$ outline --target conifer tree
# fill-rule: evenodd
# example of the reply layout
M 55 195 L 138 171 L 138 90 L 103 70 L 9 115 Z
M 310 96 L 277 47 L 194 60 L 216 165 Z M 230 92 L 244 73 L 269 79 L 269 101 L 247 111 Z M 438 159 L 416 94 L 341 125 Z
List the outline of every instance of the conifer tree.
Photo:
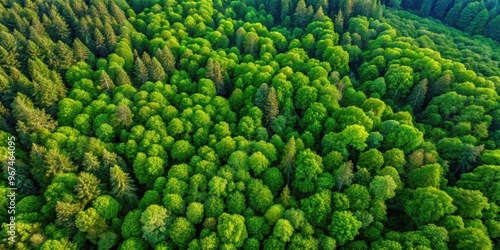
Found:
M 456 27 L 458 19 L 460 18 L 460 14 L 462 9 L 462 4 L 460 1 L 459 3 L 454 5 L 448 12 L 444 20 L 445 22 L 446 23 L 452 26 L 454 26 Z
M 106 44 L 106 39 L 102 33 L 99 29 L 95 28 L 94 31 L 94 37 L 96 52 L 101 56 L 106 56 L 108 53 L 107 45 Z
M 207 62 L 206 69 L 206 73 L 208 78 L 211 79 L 215 86 L 218 95 L 223 95 L 227 92 L 224 81 L 224 73 L 222 68 L 219 62 L 211 58 L 209 58 Z
M 323 19 L 325 16 L 323 9 L 323 8 L 324 7 L 320 6 L 314 15 L 313 20 L 314 21 L 319 21 L 323 20 Z
M 301 27 L 305 26 L 305 25 L 307 21 L 307 8 L 306 4 L 304 0 L 299 0 L 295 9 L 294 15 L 295 17 L 296 25 Z
M 175 69 L 175 65 L 176 63 L 175 58 L 173 54 L 167 45 L 166 45 L 161 49 L 156 50 L 155 56 L 162 66 L 168 73 L 172 73 Z
M 89 202 L 93 200 L 95 198 L 99 196 L 101 191 L 99 186 L 100 184 L 100 180 L 92 174 L 90 173 L 85 172 L 81 172 L 78 177 L 78 182 L 76 186 L 75 187 L 75 192 L 77 193 L 77 197 L 81 200 L 81 203 L 83 207 Z
M 162 66 L 158 60 L 154 57 L 151 60 L 149 67 L 148 65 L 149 73 L 149 78 L 153 81 L 164 81 L 166 76 L 164 68 Z
M 265 105 L 267 101 L 267 97 L 269 93 L 269 87 L 267 83 L 263 83 L 257 90 L 255 100 L 255 105 L 261 109 L 263 112 L 265 109 Z
M 349 161 L 343 164 L 336 172 L 336 182 L 339 192 L 344 186 L 348 186 L 351 184 L 353 176 L 353 164 L 351 160 L 349 160 Z
M 115 81 L 118 86 L 126 84 L 131 84 L 131 82 L 130 78 L 127 73 L 123 68 L 120 68 L 116 76 L 116 77 Z
M 80 210 L 81 212 L 81 208 L 80 204 L 74 204 L 66 202 L 58 201 L 57 201 L 55 209 L 57 218 L 56 222 L 60 225 L 65 227 L 70 228 L 74 227 L 74 217 Z
M 100 76 L 99 79 L 100 86 L 99 86 L 101 90 L 110 91 L 113 87 L 114 89 L 114 84 L 112 80 L 106 72 L 105 70 L 101 70 Z
M 289 184 L 290 186 L 291 173 L 295 163 L 296 149 L 295 139 L 293 135 L 287 143 L 283 151 L 283 155 L 284 155 L 281 163 L 283 167 L 287 177 L 287 188 Z
M 335 26 L 334 26 L 337 33 L 342 34 L 344 29 L 344 16 L 342 10 L 339 10 L 339 11 L 335 17 Z
M 147 68 L 145 64 L 141 58 L 137 57 L 135 61 L 134 69 L 135 77 L 137 81 L 139 84 L 143 84 L 147 82 L 149 79 L 148 69 Z
M 412 107 L 414 111 L 416 111 L 420 110 L 424 102 L 427 93 L 428 87 L 427 88 L 428 83 L 427 79 L 423 79 L 419 84 L 415 85 L 413 89 L 408 98 L 410 106 Z
M 467 27 L 467 28 L 464 30 L 472 35 L 481 34 L 484 32 L 489 16 L 488 10 L 485 8 L 477 14 L 472 21 Z
M 110 168 L 110 180 L 112 189 L 112 193 L 117 199 L 125 201 L 129 203 L 133 203 L 136 201 L 137 197 L 135 193 L 136 188 L 133 183 L 133 179 L 129 175 L 129 174 L 123 171 L 119 166 L 116 165 Z
M 270 87 L 267 95 L 266 100 L 264 107 L 266 121 L 267 125 L 270 125 L 277 116 L 279 113 L 277 96 L 274 87 Z
M 290 10 L 292 6 L 291 0 L 282 0 L 281 3 L 281 8 L 280 19 L 282 23 L 286 18 L 288 15 L 289 17 Z

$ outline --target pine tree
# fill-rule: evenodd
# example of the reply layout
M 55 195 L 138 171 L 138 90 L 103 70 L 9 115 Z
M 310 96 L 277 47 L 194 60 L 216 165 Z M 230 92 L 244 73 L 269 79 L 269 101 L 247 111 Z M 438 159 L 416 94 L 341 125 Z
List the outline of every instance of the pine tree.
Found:
M 299 0 L 295 9 L 294 16 L 295 16 L 296 26 L 304 27 L 307 21 L 307 8 L 306 4 L 304 0 Z
M 467 5 L 462 11 L 460 15 L 460 17 L 457 21 L 457 27 L 461 29 L 462 30 L 466 31 L 469 26 L 471 25 L 474 18 L 478 16 L 479 12 L 484 9 L 484 4 L 480 2 L 474 2 L 467 4 Z
M 323 9 L 323 8 L 321 5 L 316 12 L 313 18 L 313 21 L 319 21 L 323 20 L 323 19 L 325 16 Z
M 449 10 L 444 20 L 445 22 L 446 23 L 452 26 L 455 26 L 456 28 L 456 24 L 458 20 L 460 17 L 460 15 L 462 7 L 462 3 L 460 2 L 456 4 Z
M 255 105 L 261 109 L 263 111 L 265 110 L 265 106 L 267 99 L 268 94 L 269 92 L 269 88 L 267 83 L 263 83 L 257 90 L 255 100 Z
M 79 38 L 76 38 L 73 42 L 73 47 L 72 45 L 73 50 L 73 54 L 75 58 L 76 62 L 85 61 L 86 61 L 91 57 L 92 53 L 82 42 Z
M 473 35 L 482 34 L 484 32 L 489 16 L 488 10 L 486 8 L 481 11 L 478 14 L 467 27 L 465 30 L 468 33 Z
M 342 34 L 344 29 L 344 19 L 343 15 L 342 10 L 339 10 L 339 11 L 335 17 L 335 29 L 337 33 Z
M 349 160 L 349 161 L 343 164 L 336 172 L 336 182 L 338 189 L 339 192 L 345 185 L 347 186 L 351 184 L 353 176 L 353 164 L 351 160 Z
M 55 209 L 57 218 L 56 223 L 61 226 L 64 226 L 68 228 L 73 228 L 74 226 L 74 217 L 80 210 L 81 212 L 81 208 L 80 204 L 74 204 L 66 202 L 58 201 L 57 202 Z
M 455 0 L 437 0 L 432 11 L 434 13 L 433 15 L 439 19 L 443 19 L 454 1 Z
M 279 113 L 277 96 L 274 87 L 270 87 L 267 95 L 266 100 L 264 107 L 266 118 L 266 122 L 268 126 L 272 123 Z
M 341 9 L 344 14 L 344 18 L 347 20 L 351 17 L 353 10 L 354 5 L 353 0 L 347 0 L 343 1 L 340 1 L 340 11 Z
M 284 188 L 281 194 L 281 199 L 282 203 L 285 208 L 289 206 L 290 204 L 291 197 L 290 190 L 287 183 L 287 185 Z
M 79 176 L 78 177 L 78 182 L 75 188 L 75 192 L 77 193 L 77 197 L 81 200 L 81 203 L 83 207 L 89 202 L 93 200 L 95 198 L 99 196 L 101 191 L 99 187 L 100 183 L 100 180 L 92 174 L 90 173 L 84 172 L 80 172 Z
M 484 31 L 484 35 L 493 39 L 497 41 L 500 41 L 500 16 L 496 16 L 495 18 L 490 21 L 487 25 L 485 30 Z
M 164 70 L 165 70 L 169 73 L 172 73 L 175 69 L 175 65 L 176 63 L 175 58 L 173 54 L 166 44 L 162 49 L 160 49 L 156 50 L 155 56 L 162 66 Z
M 133 179 L 129 177 L 129 174 L 123 171 L 119 166 L 116 165 L 110 168 L 110 180 L 112 189 L 112 193 L 117 199 L 125 201 L 129 203 L 135 202 L 137 198 L 135 192 L 136 189 L 133 183 Z
M 123 68 L 120 68 L 116 76 L 116 77 L 115 81 L 118 86 L 126 84 L 131 84 L 131 82 L 130 78 L 127 73 Z
M 84 155 L 83 159 L 82 164 L 87 172 L 94 172 L 98 170 L 101 164 L 100 163 L 97 157 L 91 152 L 86 152 Z
M 165 81 L 166 77 L 165 71 L 164 69 L 158 60 L 154 57 L 151 60 L 149 67 L 148 65 L 149 73 L 149 78 L 153 81 Z
M 224 75 L 223 70 L 219 62 L 211 58 L 209 58 L 207 62 L 206 69 L 206 73 L 208 78 L 211 79 L 214 84 L 216 88 L 218 96 L 219 95 L 225 95 L 227 91 L 225 86 L 224 79 Z
M 99 29 L 95 28 L 94 31 L 94 38 L 96 51 L 98 55 L 103 57 L 107 56 L 108 52 L 107 46 L 106 45 L 106 41 L 104 36 Z
M 105 70 L 101 70 L 100 77 L 99 75 L 99 80 L 100 86 L 99 86 L 101 90 L 110 91 L 113 87 L 114 89 L 114 84 L 110 77 L 109 76 L 106 72 Z
M 137 81 L 139 84 L 143 84 L 147 82 L 149 79 L 148 74 L 148 70 L 141 58 L 137 57 L 135 61 L 134 68 L 135 77 Z
M 415 85 L 412 91 L 409 96 L 408 100 L 410 105 L 414 111 L 419 111 L 421 108 L 424 102 L 427 93 L 428 87 L 427 88 L 428 83 L 427 79 L 423 79 L 419 84 Z
M 17 121 L 17 130 L 20 134 L 23 143 L 25 143 L 25 146 L 30 146 L 30 134 L 34 132 L 38 132 L 47 129 L 49 132 L 56 128 L 57 122 L 52 119 L 42 108 L 42 110 L 35 108 L 33 102 L 26 96 L 20 93 L 18 93 L 12 104 L 12 112 Z
M 420 8 L 420 10 L 419 12 L 421 16 L 428 17 L 430 14 L 432 8 L 433 0 L 424 0 Z
M 444 93 L 445 90 L 450 86 L 451 82 L 451 78 L 450 74 L 446 74 L 442 76 L 432 84 L 431 83 L 429 94 L 429 99 L 431 99 L 433 97 L 438 96 Z
M 291 0 L 282 0 L 281 3 L 281 10 L 280 19 L 282 23 L 286 18 L 288 15 L 289 17 L 290 10 L 292 5 Z
M 292 167 L 293 169 L 295 163 L 296 149 L 295 139 L 293 135 L 287 143 L 283 151 L 283 158 L 281 163 L 286 173 L 287 179 L 287 188 L 289 184 L 290 186 L 291 175 Z
M 109 23 L 105 23 L 104 26 L 104 32 L 103 34 L 105 38 L 108 51 L 114 51 L 115 47 L 117 43 L 117 38 L 115 33 L 113 29 Z

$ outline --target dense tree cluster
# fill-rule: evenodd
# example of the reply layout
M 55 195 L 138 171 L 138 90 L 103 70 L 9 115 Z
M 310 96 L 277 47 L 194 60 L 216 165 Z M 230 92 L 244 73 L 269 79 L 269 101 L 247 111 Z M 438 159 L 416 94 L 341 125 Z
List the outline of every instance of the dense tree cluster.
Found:
M 338 249 L 497 249 L 500 244 L 500 79 L 498 75 L 498 44 L 483 38 L 471 38 L 456 31 L 441 34 L 442 26 L 426 30 L 435 23 L 404 12 L 385 8 L 373 0 L 313 1 L 297 0 L 246 1 L 138 0 L 127 1 L 27 0 L 0 2 L 0 142 L 0 155 L 5 171 L 8 165 L 6 141 L 11 135 L 16 138 L 17 203 L 16 208 L 16 242 L 8 241 L 7 224 L 2 220 L 1 245 L 14 249 Z M 454 26 L 476 33 L 476 18 L 492 12 L 496 5 L 486 0 L 479 9 L 473 1 L 462 1 L 465 9 L 454 9 L 451 1 L 436 1 L 451 8 L 434 8 L 434 1 L 389 1 L 385 4 L 415 9 L 425 16 L 458 14 Z M 0 178 L 0 218 L 7 218 L 7 175 Z M 454 55 L 477 44 L 466 61 Z
M 424 17 L 432 17 L 438 19 L 451 26 L 455 27 L 472 35 L 483 35 L 500 42 L 500 6 L 498 1 L 494 0 L 483 0 L 479 1 L 471 0 L 382 0 L 381 2 L 386 5 L 397 8 L 409 9 Z

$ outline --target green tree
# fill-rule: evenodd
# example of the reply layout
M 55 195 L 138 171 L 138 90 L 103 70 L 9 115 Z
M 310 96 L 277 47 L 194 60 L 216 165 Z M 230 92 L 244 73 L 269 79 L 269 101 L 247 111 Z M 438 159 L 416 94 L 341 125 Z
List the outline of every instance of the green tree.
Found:
M 273 236 L 274 236 L 280 239 L 284 242 L 289 242 L 294 231 L 294 229 L 288 220 L 284 219 L 279 219 L 276 224 L 273 231 Z
M 354 239 L 362 225 L 362 223 L 355 218 L 351 212 L 347 211 L 335 211 L 332 216 L 332 222 L 329 227 L 329 231 L 334 238 L 341 246 L 350 241 Z
M 248 236 L 247 230 L 245 224 L 245 219 L 243 216 L 236 214 L 231 215 L 224 212 L 218 219 L 217 231 L 219 236 L 222 242 L 228 244 L 232 244 L 236 247 L 241 247 Z
M 140 222 L 142 226 L 143 238 L 152 244 L 157 244 L 161 242 L 166 240 L 168 229 L 171 225 L 171 221 L 172 219 L 169 211 L 163 207 L 155 204 L 154 204 L 147 207 L 141 215 Z
M 405 210 L 407 214 L 411 217 L 413 221 L 420 225 L 422 225 L 436 221 L 446 214 L 450 214 L 456 211 L 457 207 L 452 204 L 453 199 L 445 192 L 434 187 L 427 187 L 423 188 L 417 188 L 412 194 L 412 198 L 405 202 Z
M 315 188 L 315 183 L 317 179 L 318 175 L 322 173 L 322 158 L 309 149 L 306 149 L 297 156 L 295 172 L 294 187 L 304 193 L 310 193 L 314 192 Z
M 171 239 L 174 243 L 177 246 L 182 248 L 186 247 L 193 238 L 195 234 L 196 230 L 195 228 L 186 218 L 182 217 L 177 217 L 172 223 L 170 230 L 169 229 L 168 234 Z

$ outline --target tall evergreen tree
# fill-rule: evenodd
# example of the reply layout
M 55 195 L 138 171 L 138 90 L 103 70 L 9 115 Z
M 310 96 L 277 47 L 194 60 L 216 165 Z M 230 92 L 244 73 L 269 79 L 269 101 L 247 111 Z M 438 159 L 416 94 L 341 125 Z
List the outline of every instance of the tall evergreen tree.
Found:
M 495 18 L 490 21 L 487 25 L 485 30 L 484 31 L 484 35 L 498 41 L 500 41 L 500 16 L 496 16 Z
M 422 106 L 425 99 L 428 88 L 428 86 L 427 88 L 428 83 L 427 79 L 423 79 L 420 83 L 414 86 L 413 89 L 410 94 L 408 100 L 410 105 L 413 109 L 415 111 L 419 111 Z
M 173 54 L 167 45 L 166 45 L 161 49 L 157 49 L 155 53 L 155 56 L 162 66 L 168 73 L 172 73 L 175 69 L 176 62 Z
M 295 18 L 295 22 L 296 26 L 303 27 L 306 25 L 308 12 L 307 9 L 306 2 L 303 0 L 299 0 L 295 9 L 294 16 Z
M 477 14 L 472 21 L 467 27 L 467 28 L 464 30 L 472 35 L 483 34 L 484 31 L 488 20 L 489 16 L 488 10 L 485 8 Z
M 145 64 L 140 57 L 137 57 L 135 61 L 134 68 L 135 77 L 138 83 L 141 84 L 142 84 L 146 83 L 149 79 L 148 69 L 147 68 Z
M 164 81 L 166 78 L 165 70 L 164 69 L 158 60 L 154 57 L 151 60 L 149 67 L 148 65 L 149 74 L 149 78 L 153 81 Z
M 215 86 L 218 95 L 224 95 L 228 92 L 227 91 L 224 80 L 224 73 L 221 65 L 218 61 L 211 58 L 209 58 L 207 62 L 206 69 L 206 74 L 209 79 L 211 79 Z
M 456 23 L 460 17 L 460 15 L 462 8 L 462 4 L 460 1 L 459 3 L 454 5 L 447 14 L 444 20 L 447 24 L 451 25 L 456 27 Z
M 77 193 L 77 197 L 81 200 L 81 203 L 83 207 L 89 202 L 93 200 L 95 198 L 99 196 L 101 191 L 99 186 L 100 184 L 100 180 L 92 174 L 90 173 L 85 172 L 81 172 L 78 177 L 78 182 L 76 186 L 75 187 L 75 192 Z
M 135 193 L 136 188 L 133 183 L 133 179 L 129 175 L 129 174 L 123 171 L 119 166 L 116 165 L 110 168 L 110 180 L 113 194 L 117 199 L 125 201 L 129 203 L 133 203 L 136 201 L 137 197 Z
M 277 96 L 274 87 L 270 87 L 267 95 L 266 100 L 264 107 L 265 113 L 266 122 L 268 126 L 272 123 L 279 113 Z
M 101 90 L 110 91 L 113 87 L 114 89 L 114 83 L 106 72 L 105 70 L 101 70 L 100 76 L 99 77 L 99 81 L 100 85 L 99 86 Z
M 454 1 L 455 0 L 437 0 L 432 10 L 433 16 L 434 16 L 439 19 L 443 19 L 446 15 L 450 8 L 451 8 Z
M 290 181 L 292 177 L 292 170 L 294 166 L 295 162 L 296 150 L 296 145 L 294 136 L 292 136 L 287 143 L 283 151 L 283 157 L 281 163 L 283 167 L 286 174 L 287 182 L 287 188 L 289 184 L 290 186 Z

